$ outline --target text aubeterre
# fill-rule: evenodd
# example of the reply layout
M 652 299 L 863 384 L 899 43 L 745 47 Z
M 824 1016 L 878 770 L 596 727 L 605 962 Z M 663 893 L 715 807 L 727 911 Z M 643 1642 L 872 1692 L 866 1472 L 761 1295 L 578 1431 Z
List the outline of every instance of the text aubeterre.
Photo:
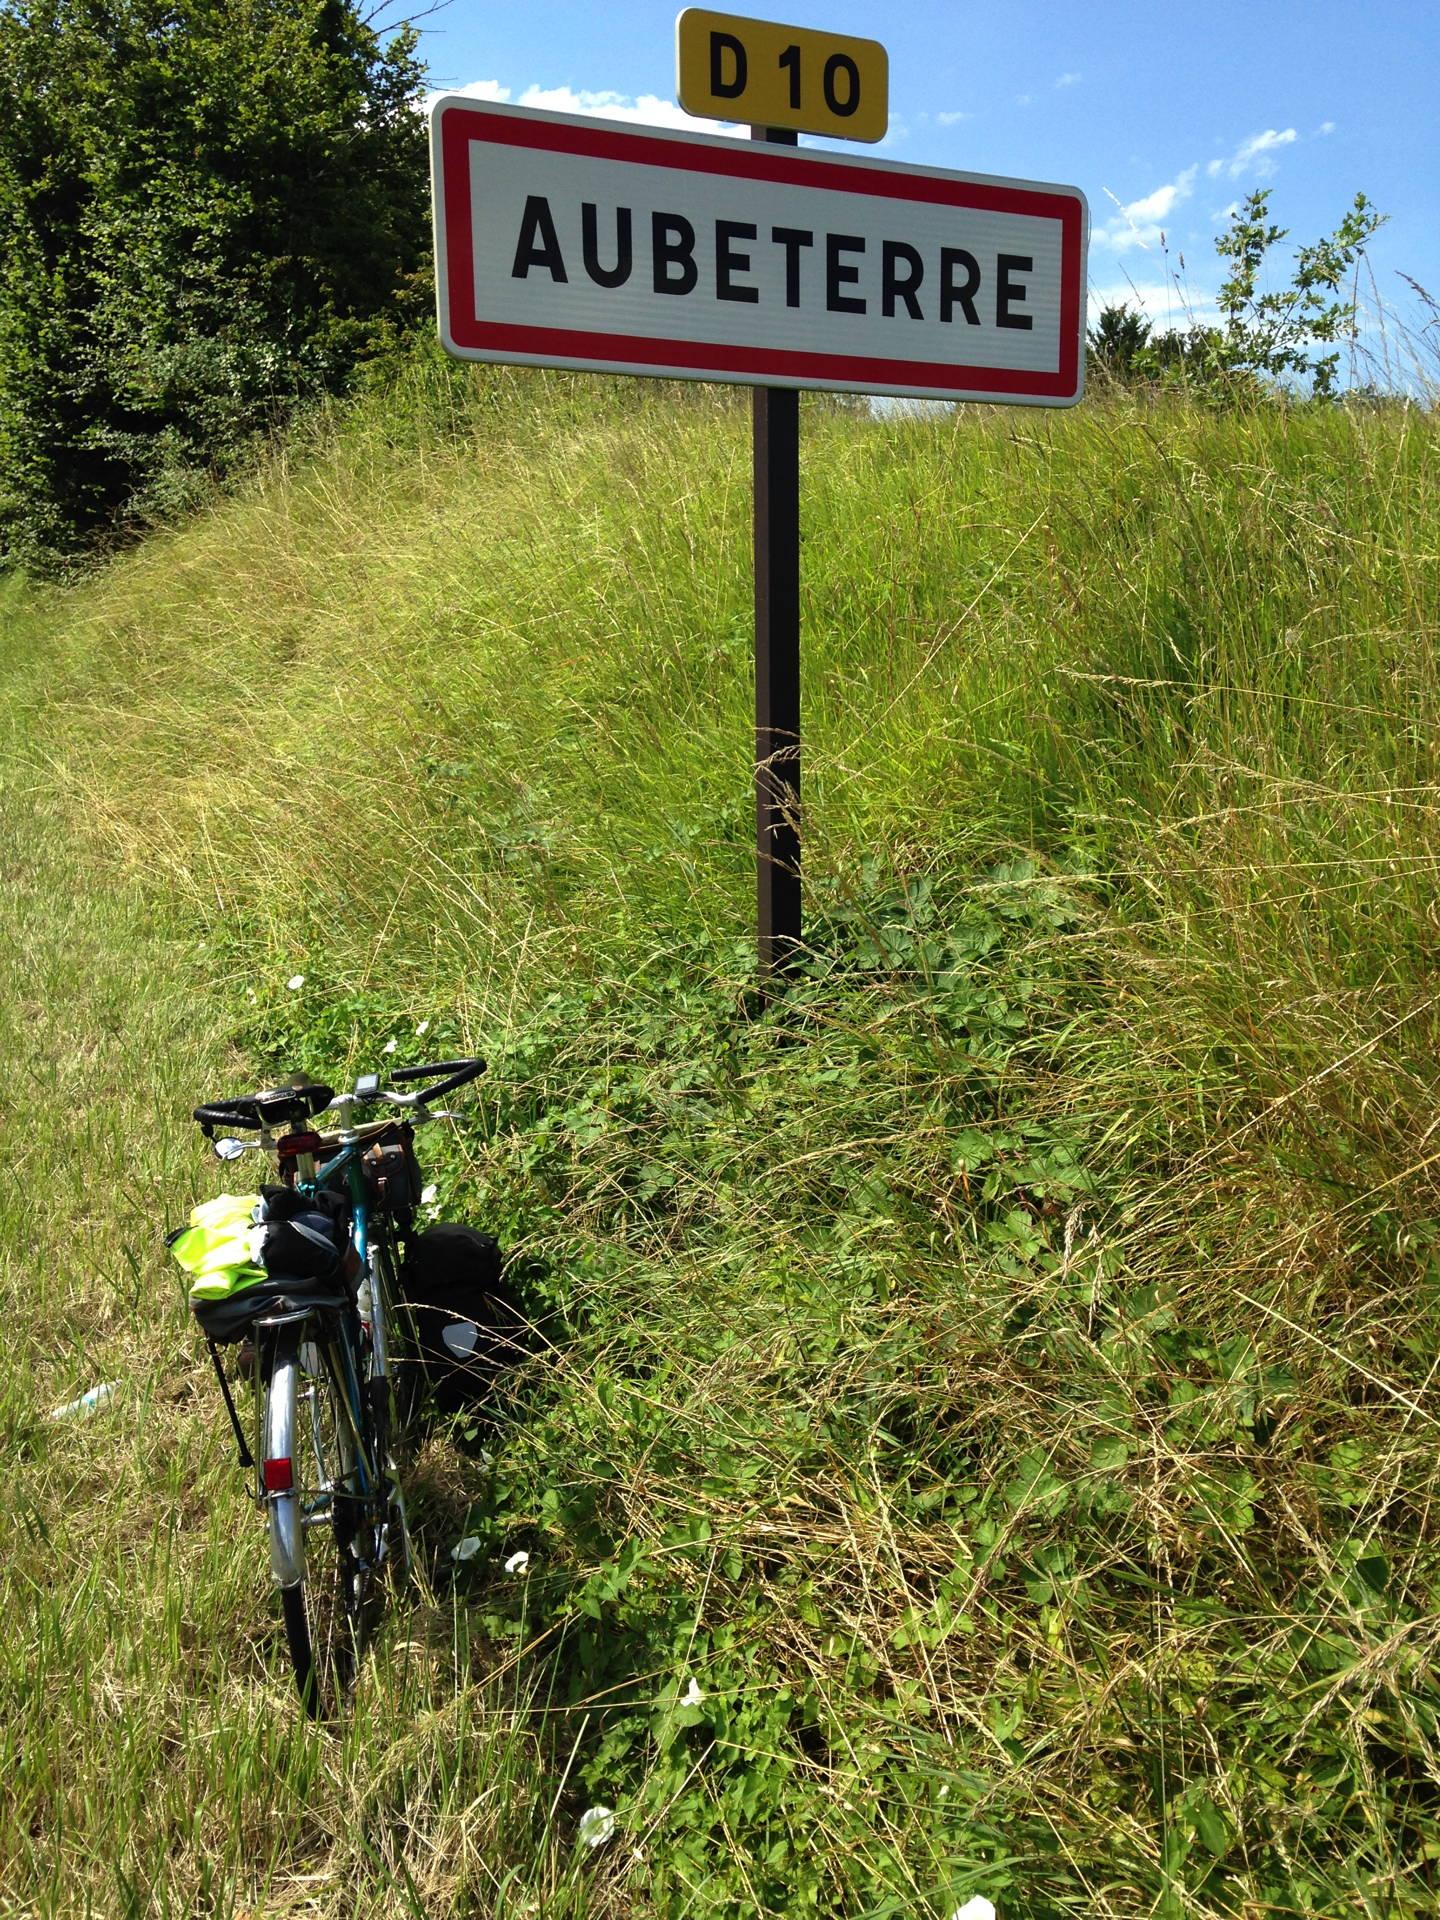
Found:
M 1028 288 L 1035 262 L 1030 254 L 943 244 L 920 246 L 907 239 L 720 217 L 698 222 L 677 211 L 581 201 L 578 243 L 566 244 L 547 195 L 526 195 L 511 259 L 510 278 L 565 286 L 581 281 L 610 291 L 638 282 L 653 294 L 683 299 L 703 288 L 720 302 L 758 306 L 765 287 L 789 309 L 900 319 L 1024 331 L 1034 328 Z

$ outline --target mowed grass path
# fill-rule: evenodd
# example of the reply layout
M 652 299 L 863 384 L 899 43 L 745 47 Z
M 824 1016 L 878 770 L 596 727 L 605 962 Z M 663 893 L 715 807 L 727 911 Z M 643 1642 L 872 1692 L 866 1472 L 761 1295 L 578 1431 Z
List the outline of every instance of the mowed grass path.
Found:
M 426 362 L 232 502 L 60 596 L 6 603 L 20 712 L 5 799 L 18 852 L 5 1010 L 15 1059 L 87 1096 L 13 1107 L 5 1250 L 18 1499 L 2 1795 L 21 1910 L 414 1912 L 944 1914 L 979 1890 L 1012 1915 L 1423 1914 L 1433 1909 L 1439 1859 L 1435 1370 L 1440 1333 L 1436 934 L 1440 757 L 1436 432 L 1415 411 L 1206 413 L 1174 404 L 876 423 L 817 405 L 805 415 L 806 784 L 813 970 L 771 1020 L 743 1017 L 751 891 L 746 420 L 723 395 L 438 370 Z M 443 1200 L 505 1231 L 540 1325 L 536 1349 L 470 1453 L 432 1445 L 417 1471 L 428 1577 L 392 1619 L 343 1735 L 297 1729 L 283 1685 L 259 1550 L 157 1232 L 216 1179 L 183 1118 L 197 1090 L 281 1065 L 374 1066 L 392 1038 L 400 1058 L 474 1045 L 494 1062 L 476 1118 L 435 1150 Z M 85 1423 L 46 1423 L 50 1403 L 119 1375 L 128 1392 Z M 592 1858 L 574 1844 L 578 1813 L 614 1805 L 618 1839 Z M 462 1531 L 483 1549 L 458 1575 L 446 1556 Z
M 505 1768 L 529 1757 L 513 1682 L 496 1696 L 477 1654 L 476 1688 L 463 1698 L 455 1665 L 465 1637 L 419 1582 L 404 1612 L 398 1653 L 378 1649 L 368 1705 L 340 1738 L 308 1726 L 295 1711 L 259 1519 L 244 1496 L 212 1371 L 192 1331 L 162 1237 L 195 1200 L 225 1185 L 187 1116 L 203 1093 L 251 1084 L 192 934 L 178 933 L 160 901 L 76 839 L 37 694 L 54 631 L 10 595 L 1 605 L 10 702 L 0 774 L 0 830 L 6 852 L 0 899 L 0 1127 L 0 1293 L 5 1325 L 0 1413 L 6 1469 L 0 1507 L 0 1913 L 32 1916 L 432 1912 L 430 1885 L 453 1889 L 476 1843 L 475 1832 L 524 1828 L 541 1783 L 535 1766 L 512 1788 Z M 432 1680 L 471 1763 L 458 1796 L 447 1787 L 425 1738 Z M 551 1878 L 542 1811 L 524 1846 L 489 1850 L 495 1871 Z M 437 1850 L 408 1843 L 402 1807 L 418 1792 Z M 116 1389 L 94 1412 L 55 1421 L 50 1413 L 101 1382 Z M 445 1808 L 465 1816 L 443 1836 Z M 549 1887 L 544 1910 L 566 1910 Z
M 180 1121 L 195 1091 L 222 1070 L 222 1019 L 197 989 L 193 953 L 159 928 L 138 897 L 76 850 L 34 735 L 34 710 L 12 710 L 0 794 L 7 860 L 0 906 L 0 1017 L 5 1155 L 0 1200 L 4 1317 L 5 1536 L 0 1644 L 0 1760 L 6 1780 L 0 1842 L 6 1911 L 45 1913 L 152 1911 L 150 1893 L 195 1884 L 193 1872 L 173 1878 L 177 1857 L 210 1854 L 223 1884 L 230 1828 L 266 1788 L 290 1730 L 260 1658 L 238 1658 L 233 1621 L 258 1629 L 256 1559 L 239 1551 L 236 1503 L 221 1466 L 202 1371 L 159 1260 L 159 1238 L 198 1190 L 193 1145 Z M 90 1416 L 52 1422 L 48 1411 L 102 1382 L 116 1382 L 115 1398 Z M 40 636 L 11 628 L 12 692 L 23 701 L 26 663 L 16 655 Z

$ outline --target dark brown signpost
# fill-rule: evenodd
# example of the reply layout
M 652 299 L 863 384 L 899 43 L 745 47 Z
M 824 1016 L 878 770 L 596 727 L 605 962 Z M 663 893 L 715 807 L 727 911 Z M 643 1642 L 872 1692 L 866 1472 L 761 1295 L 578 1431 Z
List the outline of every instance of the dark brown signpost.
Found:
M 751 141 L 612 123 L 448 95 L 430 112 L 440 339 L 451 354 L 483 361 L 752 384 L 754 392 L 757 931 L 761 973 L 777 985 L 802 952 L 798 409 L 800 389 L 1049 406 L 1073 405 L 1083 390 L 1083 300 L 1088 212 L 1078 189 L 797 148 L 799 130 L 874 142 L 886 131 L 888 66 L 878 43 L 687 8 L 678 20 L 679 96 L 685 110 L 750 126 Z
M 763 976 L 780 976 L 802 952 L 798 388 L 759 385 L 753 399 L 757 910 L 758 961 Z M 800 130 L 863 141 L 881 140 L 888 126 L 888 60 L 880 43 L 688 8 L 677 19 L 677 95 L 692 114 L 752 121 L 753 140 L 796 147 Z
M 753 402 L 757 895 L 758 958 L 762 974 L 779 974 L 799 956 L 802 935 L 800 803 L 799 390 L 758 385 Z M 756 128 L 753 137 L 779 144 L 797 145 L 798 135 L 788 129 Z

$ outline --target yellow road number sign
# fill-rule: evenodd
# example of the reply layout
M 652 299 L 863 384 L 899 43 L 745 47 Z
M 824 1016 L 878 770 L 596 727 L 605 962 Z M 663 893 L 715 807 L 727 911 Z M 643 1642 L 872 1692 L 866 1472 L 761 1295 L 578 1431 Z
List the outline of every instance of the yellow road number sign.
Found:
M 888 56 L 878 42 L 687 7 L 677 19 L 678 98 L 690 114 L 871 142 L 882 140 L 888 128 Z

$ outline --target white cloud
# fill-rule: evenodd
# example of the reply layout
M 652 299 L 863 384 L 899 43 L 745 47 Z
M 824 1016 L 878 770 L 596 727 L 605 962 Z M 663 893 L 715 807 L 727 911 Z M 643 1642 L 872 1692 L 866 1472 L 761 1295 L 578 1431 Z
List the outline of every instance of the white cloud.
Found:
M 951 401 L 910 398 L 878 394 L 868 396 L 869 414 L 878 419 L 914 419 L 949 415 L 955 411 L 956 403 Z
M 427 96 L 427 105 L 442 94 L 451 92 L 471 98 L 502 103 L 509 102 L 512 96 L 512 90 L 495 80 L 482 80 L 452 89 L 442 89 Z
M 1191 326 L 1211 324 L 1218 318 L 1214 294 L 1181 285 L 1176 279 L 1139 281 L 1126 278 L 1102 285 L 1091 285 L 1088 292 L 1088 322 L 1093 325 L 1106 307 L 1119 306 L 1141 311 L 1158 331 L 1172 329 L 1185 330 Z
M 1188 197 L 1192 190 L 1197 168 L 1192 165 L 1173 180 L 1156 189 L 1152 193 L 1126 205 L 1124 211 L 1127 217 L 1137 225 L 1143 226 L 1166 218 L 1178 203 Z
M 475 99 L 588 117 L 595 117 L 692 132 L 706 132 L 745 137 L 749 129 L 689 115 L 673 101 L 651 94 L 631 96 L 608 90 L 573 89 L 569 86 L 545 87 L 533 83 L 516 96 L 513 89 L 492 80 L 481 80 L 448 91 Z
M 1033 103 L 1033 95 L 1028 93 L 1023 93 L 1015 96 L 1015 104 L 1020 107 L 1027 107 Z
M 742 138 L 748 130 L 726 125 L 718 121 L 689 115 L 673 101 L 651 94 L 632 97 L 609 91 L 576 90 L 566 86 L 547 89 L 532 85 L 520 95 L 517 105 L 558 112 L 613 119 L 680 130 L 739 133 Z
M 1336 129 L 1336 123 L 1330 120 L 1326 120 L 1320 124 L 1316 131 L 1316 137 L 1326 137 L 1333 133 Z
M 1095 228 L 1092 238 L 1095 243 L 1119 251 L 1134 246 L 1148 248 L 1159 243 L 1163 236 L 1165 223 L 1179 205 L 1191 196 L 1198 169 L 1193 164 L 1168 182 L 1130 203 L 1121 203 L 1111 194 L 1119 211 L 1111 219 Z
M 937 113 L 935 117 L 938 124 L 948 127 L 973 119 L 973 113 L 965 111 L 947 111 Z
M 1055 80 L 1054 86 L 1057 90 L 1071 87 L 1080 83 L 1083 77 L 1079 72 L 1067 72 L 1062 74 Z
M 1222 174 L 1234 179 L 1249 171 L 1261 178 L 1269 177 L 1275 170 L 1271 155 L 1278 149 L 1294 144 L 1300 138 L 1295 128 L 1291 127 L 1283 130 L 1269 129 L 1243 140 L 1230 157 L 1213 159 L 1207 165 L 1207 174 L 1214 179 Z

